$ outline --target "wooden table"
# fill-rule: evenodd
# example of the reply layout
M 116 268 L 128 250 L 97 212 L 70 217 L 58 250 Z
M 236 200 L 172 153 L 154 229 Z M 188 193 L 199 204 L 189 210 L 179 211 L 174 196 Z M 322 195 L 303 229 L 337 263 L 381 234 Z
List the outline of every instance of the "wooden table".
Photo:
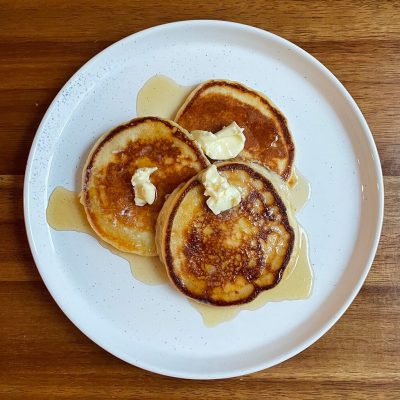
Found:
M 393 1 L 288 2 L 280 1 L 219 1 L 209 2 L 196 0 L 114 1 L 107 5 L 100 1 L 45 1 L 1 0 L 0 5 L 0 225 L 0 398 L 42 399 L 47 398 L 139 398 L 154 399 L 292 398 L 296 399 L 317 398 L 400 399 L 400 201 L 400 4 Z M 23 175 L 29 148 L 43 114 L 62 85 L 84 62 L 115 41 L 145 28 L 172 21 L 197 18 L 224 19 L 250 24 L 281 35 L 305 49 L 327 66 L 344 84 L 360 106 L 374 135 L 381 158 L 385 180 L 386 201 L 385 220 L 380 246 L 373 267 L 361 292 L 344 316 L 322 339 L 298 356 L 271 369 L 235 379 L 205 382 L 180 380 L 156 375 L 131 366 L 110 355 L 88 339 L 72 324 L 55 304 L 41 280 L 30 253 L 24 229 L 22 202 Z

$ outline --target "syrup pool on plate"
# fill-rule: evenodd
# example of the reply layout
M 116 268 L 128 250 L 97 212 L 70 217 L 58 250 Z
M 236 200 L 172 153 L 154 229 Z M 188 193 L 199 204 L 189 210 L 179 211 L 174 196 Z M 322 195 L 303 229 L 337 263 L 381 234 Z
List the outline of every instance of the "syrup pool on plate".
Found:
M 156 75 L 147 81 L 139 91 L 137 96 L 136 109 L 137 116 L 156 116 L 173 120 L 178 110 L 182 105 L 189 94 L 195 87 L 180 85 L 170 78 L 163 75 Z
M 91 235 L 96 238 L 100 245 L 107 249 L 116 255 L 123 258 L 129 262 L 133 276 L 137 279 L 146 284 L 153 285 L 164 283 L 167 281 L 166 272 L 158 257 L 145 257 L 120 251 L 102 240 L 97 236 L 89 224 L 82 204 L 80 203 L 79 196 L 76 192 L 68 190 L 62 187 L 56 187 L 50 197 L 46 214 L 48 223 L 53 229 L 61 231 L 72 231 L 85 233 Z

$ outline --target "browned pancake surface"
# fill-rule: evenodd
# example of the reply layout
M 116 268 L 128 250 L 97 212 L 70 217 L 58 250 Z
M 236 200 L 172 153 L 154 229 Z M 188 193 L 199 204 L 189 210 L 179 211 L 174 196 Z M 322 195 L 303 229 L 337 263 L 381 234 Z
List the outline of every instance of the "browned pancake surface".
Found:
M 279 174 L 286 180 L 290 179 L 294 156 L 294 145 L 285 116 L 263 95 L 238 83 L 222 80 L 212 80 L 201 85 L 192 92 L 187 101 L 178 112 L 175 120 L 182 126 L 189 131 L 201 129 L 215 132 L 235 121 L 244 131 L 246 138 L 245 148 L 241 155 L 245 159 L 257 161 Z
M 169 200 L 171 209 L 165 228 L 163 245 L 163 256 L 170 278 L 180 291 L 196 300 L 213 305 L 230 305 L 248 302 L 255 298 L 260 291 L 274 287 L 280 280 L 292 253 L 294 242 L 294 231 L 289 221 L 284 203 L 269 180 L 247 165 L 238 163 L 229 163 L 219 167 L 231 183 L 241 187 L 245 195 L 239 205 L 218 215 L 214 215 L 207 205 L 202 184 L 196 179 L 191 180 L 179 194 L 178 198 Z
M 96 232 L 105 240 L 120 250 L 146 255 L 155 255 L 154 242 L 149 249 L 146 244 L 154 235 L 157 216 L 165 200 L 165 196 L 170 193 L 181 183 L 187 180 L 209 164 L 202 153 L 179 127 L 169 121 L 150 117 L 136 119 L 114 129 L 96 145 L 89 158 L 84 175 L 83 194 L 82 199 L 89 221 Z M 157 197 L 153 205 L 136 206 L 134 202 L 134 191 L 131 181 L 132 176 L 138 168 L 155 166 L 159 169 L 151 175 L 151 180 L 157 190 Z M 117 146 L 117 150 L 103 154 L 105 145 L 110 142 L 119 140 L 118 135 L 125 134 L 126 131 L 136 127 L 140 133 L 122 146 Z M 100 162 L 99 158 L 106 158 L 107 162 Z

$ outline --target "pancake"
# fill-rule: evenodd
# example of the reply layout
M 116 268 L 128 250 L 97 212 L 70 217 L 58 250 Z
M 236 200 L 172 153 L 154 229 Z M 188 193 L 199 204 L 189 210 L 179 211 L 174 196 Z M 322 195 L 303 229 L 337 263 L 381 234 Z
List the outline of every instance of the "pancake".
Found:
M 176 115 L 175 121 L 190 132 L 194 130 L 203 130 L 216 132 L 235 121 L 244 131 L 246 139 L 244 150 L 238 155 L 243 159 L 256 161 L 267 167 L 281 176 L 284 180 L 289 181 L 292 175 L 295 147 L 286 119 L 280 110 L 264 95 L 239 83 L 225 80 L 210 80 L 199 85 L 188 97 Z
M 166 268 L 169 278 L 176 288 L 185 295 L 200 302 L 218 306 L 225 306 L 246 303 L 252 300 L 261 292 L 272 288 L 278 284 L 287 265 L 298 253 L 298 242 L 299 230 L 288 201 L 288 189 L 280 177 L 255 163 L 229 161 L 215 164 L 219 173 L 226 177 L 231 185 L 235 185 L 241 192 L 240 204 L 216 216 L 206 205 L 207 198 L 204 194 L 204 186 L 200 183 L 201 173 L 176 189 L 167 199 L 158 217 L 156 235 L 156 243 L 159 255 Z
M 208 161 L 199 146 L 191 139 L 186 131 L 174 122 L 154 117 L 137 118 L 115 128 L 101 137 L 95 145 L 89 155 L 83 171 L 81 202 L 84 206 L 89 223 L 97 234 L 105 241 L 121 251 L 148 256 L 157 254 L 154 241 L 156 220 L 165 200 L 165 196 L 170 193 L 181 183 L 187 180 L 209 165 Z M 132 176 L 138 168 L 157 167 L 156 171 L 151 175 L 151 182 L 156 186 L 157 196 L 154 203 L 141 206 L 135 205 L 135 193 L 131 181 Z

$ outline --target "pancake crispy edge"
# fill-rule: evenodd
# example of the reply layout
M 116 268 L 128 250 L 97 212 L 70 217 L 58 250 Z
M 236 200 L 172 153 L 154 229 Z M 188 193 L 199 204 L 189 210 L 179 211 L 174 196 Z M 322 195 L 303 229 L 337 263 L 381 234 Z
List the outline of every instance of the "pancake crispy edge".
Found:
M 213 79 L 204 82 L 197 86 L 189 95 L 179 110 L 174 120 L 189 131 L 197 129 L 208 130 L 214 132 L 235 121 L 243 128 L 246 139 L 245 150 L 237 157 L 248 161 L 257 161 L 278 174 L 291 185 L 295 183 L 292 172 L 295 154 L 295 146 L 286 118 L 276 105 L 264 94 L 248 87 L 238 82 L 220 79 Z M 201 96 L 216 88 L 219 90 L 219 96 L 223 92 L 226 98 L 230 97 L 230 103 L 226 105 L 217 103 L 211 107 L 212 103 L 205 101 L 201 104 Z M 260 133 L 255 131 L 261 126 L 266 128 L 261 137 Z M 213 117 L 207 122 L 207 114 Z M 264 116 L 264 121 L 260 120 L 260 114 Z M 253 126 L 253 134 L 249 128 L 249 125 Z M 193 107 L 199 107 L 199 110 L 192 110 Z M 271 120 L 267 121 L 267 113 Z M 246 117 L 241 114 L 245 113 Z
M 217 306 L 226 306 L 247 303 L 255 299 L 260 293 L 273 287 L 279 284 L 287 266 L 293 264 L 291 261 L 297 258 L 299 247 L 299 228 L 292 211 L 289 200 L 290 195 L 287 187 L 277 175 L 272 173 L 265 168 L 254 163 L 230 161 L 216 164 L 218 168 L 229 170 L 230 167 L 249 170 L 259 178 L 267 180 L 277 196 L 282 211 L 286 214 L 288 225 L 286 228 L 291 235 L 288 246 L 288 250 L 285 254 L 285 259 L 279 269 L 277 278 L 272 285 L 258 286 L 252 280 L 253 290 L 247 297 L 231 301 L 215 300 L 197 295 L 190 291 L 175 272 L 174 261 L 171 249 L 172 232 L 175 217 L 185 197 L 193 187 L 199 184 L 199 174 L 195 176 L 187 182 L 176 188 L 173 193 L 169 196 L 162 209 L 157 220 L 156 239 L 156 244 L 160 258 L 166 268 L 169 278 L 172 283 L 181 293 L 194 300 L 199 302 Z M 185 238 L 181 235 L 183 241 L 188 244 L 187 238 Z M 198 258 L 202 258 L 205 254 L 198 254 Z M 219 250 L 224 254 L 225 248 Z M 201 187 L 201 195 L 205 190 Z
M 88 156 L 82 172 L 82 182 L 80 198 L 81 203 L 84 207 L 88 221 L 94 231 L 100 238 L 120 251 L 138 254 L 144 256 L 157 256 L 154 240 L 156 219 L 159 211 L 162 207 L 164 195 L 169 194 L 178 185 L 208 166 L 209 162 L 196 142 L 192 140 L 188 132 L 173 121 L 156 117 L 139 117 L 122 124 L 103 134 L 93 146 Z M 140 124 L 150 124 L 146 129 L 150 130 L 153 124 L 162 124 L 163 128 L 168 129 L 171 136 L 172 146 L 187 151 L 194 160 L 193 164 L 187 165 L 194 170 L 189 176 L 186 170 L 182 177 L 177 174 L 173 174 L 177 167 L 176 162 L 172 162 L 169 168 L 163 163 L 161 167 L 168 176 L 173 175 L 172 181 L 177 183 L 168 188 L 169 181 L 158 183 L 163 186 L 161 196 L 158 189 L 156 201 L 153 205 L 146 205 L 142 207 L 134 205 L 134 191 L 129 180 L 134 171 L 130 171 L 123 183 L 125 192 L 129 199 L 124 203 L 130 210 L 134 210 L 134 215 L 129 222 L 130 226 L 125 229 L 127 235 L 113 235 L 102 226 L 101 220 L 102 216 L 92 211 L 90 190 L 93 186 L 92 174 L 96 166 L 97 157 L 103 157 L 102 149 L 111 143 L 114 139 L 118 141 L 118 134 L 124 135 L 128 129 L 143 129 Z M 134 218 L 138 216 L 153 221 L 152 226 L 147 222 L 135 231 Z M 112 181 L 111 186 L 115 185 L 118 190 L 119 183 Z M 156 164 L 147 160 L 145 161 L 160 168 L 160 164 Z M 164 162 L 162 155 L 158 155 L 160 162 Z M 133 134 L 133 142 L 128 143 L 134 143 L 137 137 Z M 151 137 L 150 133 L 147 138 L 152 144 Z M 131 161 L 140 162 L 140 157 Z M 110 160 L 109 164 L 119 164 Z M 138 240 L 131 240 L 133 235 Z M 185 165 L 183 160 L 180 166 Z M 108 154 L 111 158 L 115 155 Z M 144 166 L 149 165 L 140 165 L 136 168 Z M 116 207 L 116 211 L 122 212 Z M 166 187 L 170 190 L 165 192 Z M 124 216 L 125 220 L 130 217 Z M 184 154 L 177 151 L 179 155 Z

